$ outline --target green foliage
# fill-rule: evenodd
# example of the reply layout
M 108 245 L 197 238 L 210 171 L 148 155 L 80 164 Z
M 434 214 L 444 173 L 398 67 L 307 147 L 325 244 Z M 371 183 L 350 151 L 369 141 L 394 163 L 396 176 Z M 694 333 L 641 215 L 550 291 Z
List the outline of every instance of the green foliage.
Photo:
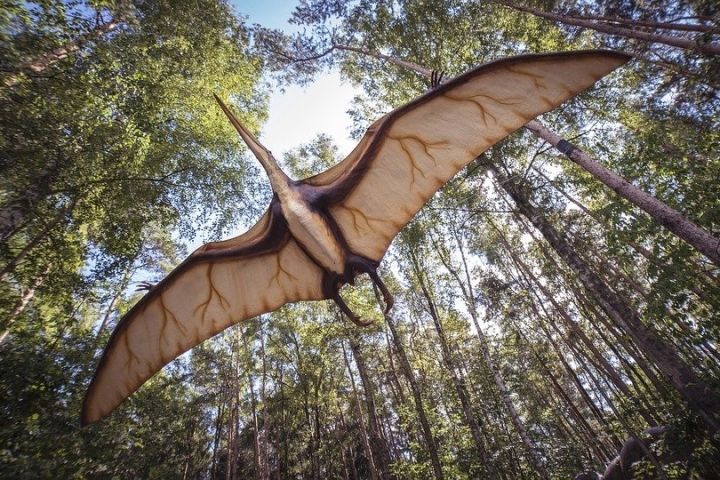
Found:
M 291 172 L 294 178 L 301 179 L 307 178 L 320 173 L 324 171 L 333 165 L 338 162 L 338 148 L 332 143 L 332 139 L 328 135 L 320 134 L 316 139 L 309 143 L 301 146 L 295 151 L 287 152 L 284 157 L 285 163 L 289 172 Z
M 69 305 L 82 296 L 92 296 L 93 281 L 120 276 L 138 261 L 145 263 L 134 267 L 154 268 L 145 261 L 154 249 L 151 232 L 174 229 L 189 240 L 196 231 L 217 234 L 228 229 L 233 213 L 245 203 L 243 181 L 246 169 L 232 131 L 211 97 L 214 92 L 242 106 L 245 123 L 255 128 L 264 117 L 266 96 L 258 86 L 260 60 L 248 52 L 246 28 L 234 17 L 226 4 L 213 1 L 195 2 L 179 10 L 169 2 L 116 3 L 112 12 L 102 4 L 53 1 L 16 7 L 2 28 L 6 85 L 0 88 L 0 214 L 3 220 L 0 253 L 13 289 L 21 292 L 40 277 L 45 288 L 65 288 Z M 29 70 L 25 66 L 56 48 L 71 44 L 81 47 L 66 58 L 58 58 L 41 71 Z M 108 15 L 120 26 L 103 34 L 95 33 L 109 22 Z M 8 292 L 1 305 L 9 311 L 17 300 Z
M 658 369 L 612 320 L 491 175 L 495 167 L 528 201 L 534 212 L 559 230 L 577 256 L 697 372 L 709 391 L 719 388 L 720 289 L 716 267 L 633 206 L 527 133 L 517 133 L 494 147 L 444 187 L 396 240 L 380 269 L 397 302 L 392 312 L 397 338 L 379 313 L 375 291 L 364 281 L 341 292 L 353 310 L 377 321 L 365 330 L 349 325 L 328 301 L 293 305 L 224 332 L 156 375 L 105 421 L 81 430 L 76 421 L 85 386 L 113 323 L 141 294 L 130 294 L 138 277 L 161 277 L 185 255 L 178 239 L 225 233 L 240 209 L 256 212 L 265 198 L 255 194 L 255 170 L 243 162 L 234 133 L 212 101 L 212 92 L 234 103 L 252 130 L 264 120 L 267 94 L 257 79 L 265 66 L 281 81 L 308 82 L 319 69 L 333 67 L 366 91 L 352 111 L 359 133 L 380 115 L 426 91 L 429 80 L 391 62 L 348 50 L 328 51 L 333 44 L 356 47 L 455 74 L 484 61 L 519 53 L 601 47 L 632 49 L 639 59 L 579 98 L 544 116 L 541 120 L 614 171 L 717 235 L 720 211 L 716 58 L 590 31 L 485 1 L 301 1 L 292 21 L 305 31 L 294 36 L 255 27 L 250 32 L 221 1 L 199 0 L 178 6 L 170 1 L 50 1 L 4 4 L 0 11 L 0 254 L 5 275 L 0 285 L 0 330 L 10 333 L 0 344 L 0 406 L 4 428 L 0 436 L 0 477 L 226 478 L 370 478 L 372 468 L 379 478 L 433 478 L 431 449 L 417 411 L 425 413 L 445 478 L 485 478 L 490 466 L 504 478 L 534 478 L 539 475 L 530 454 L 534 446 L 552 478 L 570 478 L 582 469 L 603 470 L 626 439 L 653 424 L 673 425 L 672 433 L 653 446 L 667 478 L 717 478 L 718 453 L 703 424 L 670 387 Z M 610 4 L 540 2 L 544 11 L 658 23 L 686 17 L 686 24 L 718 26 L 710 2 L 658 2 Z M 337 161 L 337 148 L 322 134 L 286 155 L 285 164 L 296 179 L 316 174 Z M 79 48 L 36 69 L 32 62 L 68 44 Z M 468 418 L 475 418 L 489 461 L 484 464 Z M 645 460 L 632 468 L 657 474 Z M 672 457 L 689 444 L 691 457 Z M 113 18 L 119 27 L 100 34 Z
M 6 476 L 17 478 L 54 478 L 121 477 L 166 478 L 178 476 L 185 469 L 196 474 L 207 469 L 207 423 L 197 410 L 197 399 L 182 382 L 184 376 L 182 371 L 170 370 L 157 377 L 121 408 L 122 414 L 103 424 L 83 429 L 79 427 L 78 413 L 97 347 L 107 337 L 96 338 L 92 331 L 67 326 L 63 331 L 56 333 L 37 328 L 33 331 L 24 331 L 0 350 L 0 360 L 3 366 L 0 376 L 2 414 L 6 427 L 3 431 L 0 470 Z
M 3 370 L 2 391 L 7 427 L 3 433 L 2 476 L 64 478 L 93 476 L 159 478 L 200 475 L 208 466 L 208 417 L 194 415 L 198 400 L 179 369 L 156 378 L 124 408 L 126 422 L 112 422 L 81 431 L 77 416 L 84 389 L 106 335 L 96 341 L 90 328 L 101 320 L 112 321 L 126 305 L 122 297 L 136 271 L 165 275 L 168 264 L 176 266 L 178 247 L 170 235 L 179 231 L 188 240 L 197 231 L 216 235 L 228 228 L 231 217 L 243 203 L 245 167 L 234 134 L 211 97 L 214 92 L 242 107 L 246 124 L 255 129 L 264 118 L 267 98 L 259 83 L 261 61 L 250 53 L 246 29 L 224 2 L 198 1 L 179 8 L 170 1 L 88 2 L 54 0 L 3 5 L 0 25 L 2 69 L 0 88 L 0 194 L 2 283 L 0 289 Z M 56 56 L 63 47 L 69 55 Z

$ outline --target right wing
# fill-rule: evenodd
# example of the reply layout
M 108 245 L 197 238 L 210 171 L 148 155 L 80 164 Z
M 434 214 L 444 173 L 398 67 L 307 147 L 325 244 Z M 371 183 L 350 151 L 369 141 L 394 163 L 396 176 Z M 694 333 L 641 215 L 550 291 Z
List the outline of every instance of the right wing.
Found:
M 507 58 L 482 65 L 453 79 L 387 114 L 372 125 L 358 145 L 346 159 L 320 174 L 305 180 L 326 195 L 330 213 L 338 224 L 352 251 L 377 261 L 381 259 L 395 236 L 433 195 L 459 171 L 484 151 L 537 116 L 551 110 L 582 91 L 630 59 L 629 55 L 599 50 L 529 55 Z
M 181 354 L 230 326 L 239 322 L 276 309 L 288 302 L 323 299 L 322 270 L 310 260 L 288 233 L 282 222 L 277 221 L 272 208 L 246 233 L 226 241 L 207 244 L 197 250 L 163 280 L 152 288 L 118 323 L 103 354 L 84 400 L 81 420 L 83 425 L 94 422 L 107 415 L 165 365 Z

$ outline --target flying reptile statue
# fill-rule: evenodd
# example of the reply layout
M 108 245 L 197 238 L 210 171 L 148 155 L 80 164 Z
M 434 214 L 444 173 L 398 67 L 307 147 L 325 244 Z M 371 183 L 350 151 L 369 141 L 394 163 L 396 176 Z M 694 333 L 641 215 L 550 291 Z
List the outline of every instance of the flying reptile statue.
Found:
M 377 267 L 393 239 L 440 187 L 485 150 L 539 115 L 555 108 L 629 60 L 628 55 L 607 51 L 582 51 L 520 56 L 484 64 L 433 89 L 413 101 L 390 112 L 372 124 L 356 148 L 344 160 L 320 174 L 300 181 L 292 180 L 281 170 L 273 156 L 238 120 L 218 97 L 219 105 L 267 173 L 274 194 L 267 211 L 249 231 L 235 238 L 203 245 L 156 285 L 119 321 L 102 356 L 84 400 L 81 421 L 86 425 L 106 416 L 168 362 L 207 339 L 234 324 L 278 308 L 289 302 L 332 299 L 350 320 L 361 326 L 369 324 L 351 311 L 338 293 L 343 284 L 352 284 L 356 276 L 366 273 L 383 294 L 386 312 L 393 306 L 393 297 L 377 273 Z

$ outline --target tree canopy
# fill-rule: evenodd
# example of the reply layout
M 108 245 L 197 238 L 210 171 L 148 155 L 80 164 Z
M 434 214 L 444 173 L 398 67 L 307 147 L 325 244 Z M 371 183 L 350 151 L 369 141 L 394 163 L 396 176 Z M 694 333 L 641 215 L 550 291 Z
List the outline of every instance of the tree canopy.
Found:
M 0 10 L 0 299 L 0 475 L 9 478 L 571 478 L 581 472 L 607 472 L 607 478 L 708 478 L 720 477 L 720 263 L 720 116 L 720 9 L 711 1 L 604 2 L 299 0 L 287 32 L 244 23 L 241 4 L 204 0 L 178 3 L 167 0 L 48 0 L 5 3 Z M 513 134 L 474 161 L 443 188 L 397 237 L 380 268 L 397 301 L 388 318 L 377 313 L 377 294 L 367 281 L 342 291 L 352 310 L 377 320 L 365 329 L 349 324 L 331 302 L 296 304 L 229 329 L 165 368 L 104 421 L 81 429 L 78 414 L 85 388 L 115 322 L 138 298 L 137 281 L 163 276 L 185 256 L 185 243 L 197 237 L 219 239 L 258 214 L 266 198 L 257 188 L 256 171 L 211 95 L 227 97 L 252 131 L 264 124 L 270 89 L 311 82 L 318 71 L 331 70 L 362 90 L 349 110 L 358 135 L 378 117 L 429 89 L 432 69 L 453 76 L 484 62 L 520 53 L 605 48 L 633 53 L 635 60 L 588 91 Z M 340 160 L 331 138 L 321 134 L 285 154 L 284 163 L 297 179 L 315 174 Z M 696 228 L 710 244 L 709 251 L 687 233 Z

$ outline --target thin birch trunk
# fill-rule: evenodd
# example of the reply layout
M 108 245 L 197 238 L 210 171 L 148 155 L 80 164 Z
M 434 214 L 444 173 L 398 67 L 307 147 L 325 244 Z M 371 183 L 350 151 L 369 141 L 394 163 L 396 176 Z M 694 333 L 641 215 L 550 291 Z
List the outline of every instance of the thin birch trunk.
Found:
M 232 344 L 231 360 L 230 391 L 229 419 L 228 430 L 226 468 L 226 480 L 234 480 L 237 476 L 237 463 L 239 424 L 240 382 L 241 377 L 239 352 L 242 334 L 240 328 L 235 328 L 235 337 Z
M 385 314 L 385 320 L 390 329 L 397 356 L 400 361 L 401 368 L 410 386 L 414 401 L 416 412 L 421 425 L 421 429 L 430 457 L 434 473 L 436 479 L 442 480 L 444 477 L 438 453 L 437 445 L 431 430 L 427 417 L 418 385 L 414 375 L 403 345 L 400 339 L 395 325 L 395 321 L 387 314 Z
M 490 352 L 487 339 L 482 330 L 478 330 L 477 334 L 484 359 L 492 374 L 506 408 L 515 428 L 523 443 L 527 452 L 532 460 L 539 475 L 544 479 L 550 478 L 545 467 L 545 463 L 540 456 L 534 443 L 530 438 L 525 427 L 524 423 L 520 418 L 501 374 L 495 365 Z
M 530 457 L 537 471 L 544 480 L 549 478 L 544 461 L 541 457 L 536 446 L 527 433 L 525 426 L 518 414 L 514 404 L 511 399 L 501 374 L 496 367 L 489 350 L 487 340 L 479 323 L 470 273 L 461 240 L 457 231 L 453 231 L 460 255 L 465 277 L 465 283 L 461 280 L 459 275 L 451 265 L 448 257 L 440 260 L 456 280 L 463 294 L 476 330 L 485 362 L 492 374 L 496 385 L 501 395 L 503 402 L 526 451 Z M 436 246 L 438 242 L 433 242 Z
M 450 375 L 461 403 L 466 422 L 470 430 L 482 463 L 490 478 L 496 478 L 480 427 L 473 413 L 468 392 L 464 380 L 460 378 L 445 335 L 430 289 L 431 288 L 426 281 L 413 246 L 409 246 L 409 254 L 415 276 L 419 283 L 440 342 L 442 359 Z
M 60 211 L 50 223 L 46 225 L 44 229 L 33 237 L 15 256 L 13 259 L 0 270 L 0 282 L 5 281 L 14 271 L 17 266 L 24 260 L 26 256 L 44 240 L 48 237 L 50 233 L 61 221 L 65 219 L 67 214 L 73 210 L 77 203 L 78 199 L 76 199 Z
M 351 386 L 357 407 L 358 422 L 361 432 L 361 443 L 368 462 L 368 466 L 370 471 L 371 480 L 378 480 L 378 476 L 375 464 L 374 455 L 370 446 L 369 437 L 366 425 L 366 421 L 361 406 L 361 402 L 354 377 L 349 360 L 347 352 L 343 341 L 341 345 L 343 352 L 343 356 L 350 380 Z
M 218 397 L 218 401 L 216 418 L 214 427 L 215 429 L 213 440 L 211 466 L 211 478 L 216 480 L 217 476 L 219 457 L 218 453 L 220 446 L 220 441 L 222 425 L 222 418 L 224 414 L 224 403 L 219 395 Z
M 652 366 L 648 361 L 647 355 L 644 351 L 631 341 L 618 325 L 613 323 L 606 313 L 597 308 L 587 297 L 580 287 L 572 286 L 573 291 L 576 299 L 579 299 L 589 318 L 597 320 L 596 322 L 590 322 L 591 325 L 599 335 L 611 349 L 615 348 L 614 344 L 603 331 L 600 324 L 610 333 L 615 340 L 616 344 L 622 346 L 623 350 L 634 360 L 636 364 L 653 385 L 654 389 L 661 395 L 665 395 L 669 394 L 666 384 L 662 382 L 657 373 L 663 374 L 656 365 L 654 371 Z M 616 355 L 626 367 L 626 371 L 630 372 L 630 365 L 623 355 L 617 354 Z
M 547 324 L 551 326 L 563 340 L 566 345 L 578 356 L 588 356 L 585 352 L 580 351 L 579 346 L 575 345 L 574 339 L 579 339 L 592 354 L 590 359 L 594 367 L 605 373 L 625 397 L 631 400 L 638 398 L 640 412 L 650 426 L 657 426 L 657 420 L 653 414 L 653 407 L 647 404 L 646 397 L 648 390 L 647 384 L 643 383 L 643 388 L 636 384 L 635 375 L 628 375 L 637 393 L 644 393 L 639 398 L 629 388 L 618 372 L 600 352 L 581 327 L 571 318 L 569 314 L 554 298 L 532 273 L 524 263 L 510 252 L 515 261 L 532 281 L 529 288 L 537 298 L 537 293 L 533 287 L 539 288 L 543 295 L 554 307 L 569 329 L 569 334 L 560 331 L 558 326 L 551 318 L 542 301 L 538 301 L 538 306 L 545 313 L 542 315 L 533 302 L 532 307 L 539 318 L 545 317 L 549 320 Z M 606 337 L 601 337 L 611 349 L 620 362 L 624 364 L 622 356 L 614 349 L 612 344 L 607 343 Z M 506 240 L 502 238 L 503 243 L 507 245 Z M 551 339 L 550 333 L 545 334 Z M 544 330 L 544 325 L 540 325 Z
M 106 310 L 106 312 L 101 322 L 96 335 L 99 337 L 105 329 L 109 323 L 116 306 L 123 293 L 128 286 L 132 275 L 132 265 L 126 269 L 126 270 L 120 283 L 117 288 L 116 292 Z
M 623 346 L 626 352 L 635 360 L 647 377 L 653 384 L 657 392 L 661 394 L 667 393 L 665 386 L 658 378 L 648 365 L 644 356 L 632 343 L 628 341 L 618 327 L 609 321 L 606 314 L 600 312 L 588 298 L 586 294 L 580 291 L 580 287 L 571 282 L 567 285 L 573 292 L 576 305 L 580 311 L 588 312 L 585 317 L 598 319 L 616 339 L 617 343 Z M 557 251 L 555 255 L 547 248 L 546 243 L 536 237 L 536 229 L 526 223 L 527 217 L 516 214 L 515 216 L 518 222 L 523 225 L 526 231 L 533 239 L 545 258 L 559 271 L 567 270 L 559 264 L 556 258 Z M 597 322 L 589 322 L 610 348 L 614 350 L 614 343 L 609 341 L 600 328 Z M 620 361 L 627 363 L 622 355 L 615 352 Z
M 254 479 L 260 479 L 261 470 L 260 449 L 260 431 L 257 408 L 257 400 L 253 383 L 253 379 L 249 370 L 247 373 L 247 378 L 250 395 L 250 401 L 253 430 L 253 459 Z M 249 348 L 246 341 L 246 348 Z
M 353 444 L 348 444 L 340 450 L 341 456 L 343 463 L 343 471 L 345 480 L 350 480 L 351 477 L 354 480 L 358 480 L 358 473 L 354 463 Z M 343 407 L 340 399 L 337 399 L 336 406 L 338 410 L 340 423 L 340 428 L 345 432 L 350 431 L 350 427 L 346 421 L 343 412 Z M 342 346 L 346 362 L 346 366 L 348 366 L 347 355 L 343 344 Z M 370 450 L 365 450 L 366 456 Z M 376 475 L 371 479 L 376 480 Z
M 572 417 L 581 427 L 579 430 L 581 435 L 588 444 L 603 461 L 612 459 L 614 454 L 607 447 L 604 442 L 596 439 L 598 432 L 593 429 L 565 390 L 560 384 L 544 360 L 540 358 L 536 351 L 532 348 L 532 352 L 545 374 L 550 380 L 554 391 L 563 399 L 564 403 L 570 410 Z M 613 448 L 616 449 L 623 445 L 620 439 L 616 437 L 607 423 L 601 418 L 600 424 L 603 428 L 605 435 Z
M 262 408 L 262 416 L 263 422 L 260 446 L 260 476 L 261 480 L 270 480 L 269 443 L 269 429 L 270 421 L 267 400 L 267 369 L 266 352 L 265 331 L 263 328 L 260 333 L 261 360 L 262 364 L 261 396 Z
M 41 286 L 44 281 L 47 277 L 52 267 L 52 264 L 48 264 L 42 274 L 31 281 L 27 288 L 23 293 L 17 304 L 10 313 L 7 318 L 2 324 L 0 335 L 0 346 L 4 343 L 9 334 L 10 327 L 29 304 L 34 296 L 37 288 Z
M 374 464 L 377 476 L 382 479 L 390 479 L 394 478 L 391 472 L 391 459 L 388 446 L 386 440 L 382 434 L 380 422 L 377 416 L 377 410 L 374 399 L 374 389 L 369 376 L 367 370 L 359 342 L 350 334 L 349 339 L 354 361 L 357 366 L 365 395 L 370 429 L 370 438 L 369 445 L 372 452 L 372 460 Z
M 595 360 L 601 365 L 601 369 L 610 377 L 623 394 L 631 396 L 630 390 L 620 377 L 618 372 L 610 364 L 584 332 L 570 316 L 564 308 L 558 303 L 554 297 L 532 272 L 528 266 L 513 252 L 510 246 L 505 238 L 498 229 L 498 237 L 513 261 L 521 271 L 532 283 L 552 305 L 570 331 L 572 337 L 580 340 L 591 353 Z M 547 322 L 554 327 L 557 328 L 553 321 Z M 535 292 L 535 288 L 530 288 L 530 291 Z
M 607 169 L 583 151 L 575 147 L 555 133 L 533 120 L 527 123 L 526 128 L 539 138 L 545 140 L 572 161 L 584 169 L 607 186 L 624 198 L 647 213 L 655 220 L 704 255 L 716 265 L 720 267 L 720 240 L 695 224 L 681 213 L 641 190 L 613 172 Z
M 24 190 L 8 201 L 0 209 L 0 242 L 4 242 L 8 240 L 19 231 L 22 225 L 28 223 L 28 215 L 39 201 L 48 195 L 48 191 L 54 182 L 61 166 L 61 159 L 56 157 L 46 163 L 41 171 L 36 174 L 30 184 L 26 185 Z
M 582 20 L 586 21 L 611 23 L 628 26 L 632 28 L 642 27 L 647 28 L 651 28 L 661 30 L 669 30 L 706 33 L 714 33 L 718 32 L 717 27 L 700 24 L 688 24 L 668 22 L 664 23 L 636 20 L 627 18 L 590 15 L 564 15 L 565 18 L 570 18 L 576 20 Z
M 637 435 L 634 430 L 627 422 L 624 417 L 617 409 L 612 401 L 608 397 L 604 388 L 600 387 L 598 380 L 593 376 L 591 371 L 586 369 L 586 371 L 591 377 L 593 381 L 598 387 L 597 389 L 604 398 L 618 420 L 631 438 L 637 440 Z M 652 462 L 656 469 L 657 478 L 663 480 L 669 480 L 664 470 L 660 465 L 657 459 L 644 443 L 640 442 L 639 446 L 648 459 Z

